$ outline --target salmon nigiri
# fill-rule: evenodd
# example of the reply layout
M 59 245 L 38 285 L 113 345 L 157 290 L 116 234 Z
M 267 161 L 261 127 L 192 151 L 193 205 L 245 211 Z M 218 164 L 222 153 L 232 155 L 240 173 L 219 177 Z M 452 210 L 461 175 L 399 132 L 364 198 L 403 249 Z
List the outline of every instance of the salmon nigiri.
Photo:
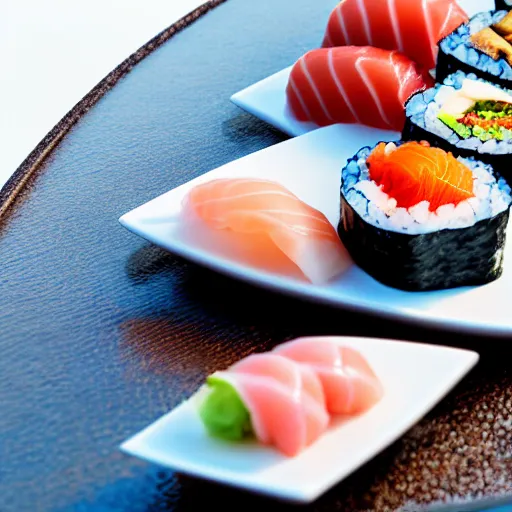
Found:
M 370 408 L 382 398 L 383 391 L 380 382 L 365 358 L 357 351 L 350 347 L 342 346 L 335 339 L 310 337 L 296 339 L 279 346 L 273 351 L 277 354 L 308 366 L 315 372 L 321 381 L 326 399 L 327 410 L 331 414 L 353 414 L 362 412 Z
M 285 455 L 294 456 L 314 442 L 328 428 L 329 416 L 325 407 L 325 399 L 320 381 L 312 369 L 275 354 L 255 354 L 247 357 L 234 365 L 225 372 L 216 372 L 207 381 L 208 387 L 201 396 L 200 414 L 207 429 L 214 435 L 231 439 L 240 439 L 252 433 L 260 443 L 274 446 Z
M 367 159 L 370 177 L 381 189 L 396 201 L 398 207 L 408 208 L 424 201 L 428 201 L 430 211 L 436 211 L 439 206 L 450 204 L 456 205 L 461 202 L 474 196 L 474 179 L 472 171 L 450 153 L 439 148 L 431 147 L 424 141 L 420 142 L 410 141 L 397 147 L 394 143 L 379 143 Z
M 265 246 L 270 254 L 277 246 L 302 272 L 307 279 L 314 283 L 323 283 L 350 267 L 351 261 L 334 228 L 323 214 L 302 201 L 283 186 L 272 181 L 248 178 L 237 179 L 218 179 L 198 185 L 191 190 L 185 200 L 184 207 L 192 212 L 213 229 L 231 231 L 234 237 L 238 234 L 259 236 L 259 250 L 265 252 Z
M 431 77 L 420 71 L 416 63 L 398 52 L 369 47 L 346 46 L 335 48 L 323 48 L 310 51 L 300 58 L 292 68 L 286 90 L 288 104 L 294 116 L 300 121 L 311 121 L 321 126 L 339 123 L 359 123 L 378 128 L 401 131 L 405 123 L 405 102 L 414 94 L 432 85 Z
M 396 50 L 428 69 L 435 67 L 438 48 L 437 43 L 463 23 L 468 22 L 468 16 L 458 4 L 457 0 L 342 0 L 330 15 L 322 47 L 331 47 L 351 45 L 360 46 L 372 46 L 388 50 Z

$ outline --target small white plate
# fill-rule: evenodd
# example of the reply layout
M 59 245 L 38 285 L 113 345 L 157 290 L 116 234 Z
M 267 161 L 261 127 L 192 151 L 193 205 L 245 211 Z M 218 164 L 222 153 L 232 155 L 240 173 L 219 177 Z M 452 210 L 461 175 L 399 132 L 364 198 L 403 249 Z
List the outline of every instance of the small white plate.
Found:
M 302 135 L 318 128 L 317 124 L 310 122 L 301 122 L 296 120 L 288 107 L 286 99 L 286 87 L 292 65 L 236 93 L 230 98 L 232 102 L 244 110 L 289 135 L 293 137 Z M 470 17 L 479 12 L 495 9 L 495 0 L 459 0 L 459 2 L 466 11 Z M 351 125 L 344 125 L 347 133 L 351 131 Z
M 389 445 L 422 418 L 477 363 L 479 356 L 475 352 L 432 345 L 377 339 L 339 337 L 339 343 L 357 349 L 366 357 L 383 384 L 385 394 L 381 401 L 366 413 L 356 417 L 334 421 L 330 429 L 309 448 L 293 458 L 288 458 L 271 448 L 254 443 L 237 444 L 219 441 L 206 434 L 191 400 L 185 402 L 121 445 L 121 449 L 130 454 L 174 469 L 179 472 L 287 500 L 304 503 L 312 501 Z
M 492 283 L 478 287 L 468 287 L 426 292 L 406 292 L 382 285 L 355 265 L 344 274 L 325 285 L 312 285 L 285 259 L 280 267 L 272 268 L 262 267 L 243 246 L 236 247 L 224 241 L 225 233 L 195 226 L 192 230 L 181 214 L 181 203 L 188 190 L 198 184 L 215 178 L 252 177 L 274 180 L 288 188 L 301 199 L 326 215 L 333 226 L 337 226 L 339 218 L 340 173 L 347 160 L 363 146 L 373 145 L 381 140 L 398 139 L 399 133 L 381 131 L 353 124 L 350 133 L 341 124 L 319 129 L 297 138 L 293 138 L 230 163 L 197 178 L 135 209 L 121 217 L 120 222 L 131 231 L 176 254 L 217 271 L 262 287 L 271 289 L 305 299 L 415 323 L 498 336 L 512 337 L 512 316 L 510 312 L 510 298 L 512 291 L 512 233 L 509 232 L 502 278 Z

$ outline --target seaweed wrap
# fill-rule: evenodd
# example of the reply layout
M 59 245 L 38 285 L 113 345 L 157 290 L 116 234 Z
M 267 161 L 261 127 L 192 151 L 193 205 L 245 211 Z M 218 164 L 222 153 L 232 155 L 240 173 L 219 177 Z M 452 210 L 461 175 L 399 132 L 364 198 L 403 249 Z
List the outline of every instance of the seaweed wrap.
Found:
M 495 0 L 495 6 L 496 10 L 508 10 L 512 9 L 512 0 Z
M 512 92 L 479 78 L 474 74 L 469 74 L 459 71 L 446 78 L 442 84 L 438 84 L 433 88 L 413 96 L 406 105 L 406 121 L 402 135 L 403 140 L 427 140 L 430 144 L 464 157 L 472 156 L 490 165 L 506 178 L 512 178 L 511 160 L 512 150 Z
M 468 73 L 474 73 L 479 77 L 512 89 L 512 11 L 500 10 L 498 11 L 486 11 L 478 13 L 439 42 L 439 49 L 436 70 L 436 78 L 437 82 L 443 82 L 447 76 L 459 70 Z
M 341 211 L 338 234 L 357 264 L 375 279 L 388 286 L 409 291 L 437 290 L 488 283 L 500 278 L 503 268 L 503 259 L 510 206 L 512 201 L 510 188 L 503 178 L 496 176 L 491 166 L 473 158 L 457 158 L 441 149 L 423 142 L 380 143 L 373 148 L 364 147 L 350 160 L 342 171 L 341 184 Z

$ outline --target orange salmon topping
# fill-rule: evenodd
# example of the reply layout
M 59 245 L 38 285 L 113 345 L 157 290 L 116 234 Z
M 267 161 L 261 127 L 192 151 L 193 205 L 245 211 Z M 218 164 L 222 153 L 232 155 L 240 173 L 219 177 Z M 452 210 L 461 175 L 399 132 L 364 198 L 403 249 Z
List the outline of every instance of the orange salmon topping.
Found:
M 435 211 L 440 206 L 448 204 L 457 204 L 469 198 L 474 197 L 473 188 L 473 175 L 470 169 L 456 159 L 452 154 L 441 149 L 432 147 L 427 142 L 407 142 L 398 147 L 389 146 L 385 143 L 380 143 L 373 151 L 367 159 L 371 179 L 381 186 L 382 190 L 397 201 L 397 206 L 407 208 L 411 207 L 423 201 L 430 201 L 430 211 Z

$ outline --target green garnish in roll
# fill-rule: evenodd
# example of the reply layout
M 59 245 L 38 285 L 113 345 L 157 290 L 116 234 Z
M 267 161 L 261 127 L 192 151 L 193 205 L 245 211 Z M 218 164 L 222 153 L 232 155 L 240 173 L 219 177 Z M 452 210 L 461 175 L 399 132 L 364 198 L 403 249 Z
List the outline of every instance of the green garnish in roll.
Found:
M 438 119 L 442 121 L 446 125 L 450 128 L 462 138 L 465 139 L 471 137 L 472 133 L 471 128 L 461 123 L 453 116 L 449 114 L 441 111 L 438 115 Z
M 249 412 L 234 387 L 225 380 L 215 375 L 212 375 L 206 378 L 206 385 L 207 389 L 202 397 L 199 407 L 199 414 L 204 425 L 210 435 L 231 441 L 238 441 L 253 436 L 253 431 Z

